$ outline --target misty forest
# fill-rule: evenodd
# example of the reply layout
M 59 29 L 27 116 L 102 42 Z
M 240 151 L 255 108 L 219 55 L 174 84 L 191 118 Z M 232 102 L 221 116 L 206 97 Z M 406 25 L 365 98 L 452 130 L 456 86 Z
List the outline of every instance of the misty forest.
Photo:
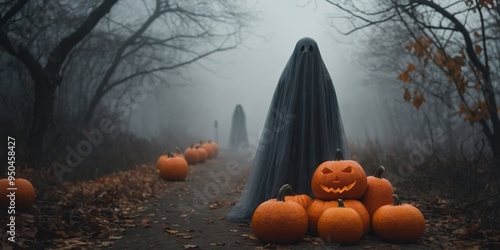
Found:
M 435 248 L 500 249 L 500 0 L 383 0 L 379 1 L 285 0 L 181 0 L 1 0 L 0 5 L 0 129 L 0 195 L 1 249 L 213 249 L 272 249 L 389 248 L 422 249 Z

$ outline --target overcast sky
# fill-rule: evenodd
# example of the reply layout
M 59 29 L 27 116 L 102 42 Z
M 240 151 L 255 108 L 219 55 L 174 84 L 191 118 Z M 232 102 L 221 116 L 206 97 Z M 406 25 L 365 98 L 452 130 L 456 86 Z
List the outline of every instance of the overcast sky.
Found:
M 241 46 L 234 50 L 217 54 L 211 58 L 216 64 L 205 61 L 204 64 L 215 72 L 209 71 L 197 66 L 190 67 L 191 77 L 181 81 L 186 87 L 172 87 L 160 94 L 161 98 L 160 104 L 155 98 L 148 98 L 134 118 L 133 128 L 138 128 L 146 134 L 153 134 L 160 124 L 190 118 L 197 118 L 182 127 L 186 133 L 214 140 L 214 120 L 219 122 L 219 143 L 223 146 L 227 145 L 232 113 L 237 104 L 241 104 L 245 112 L 249 136 L 258 136 L 263 126 L 274 90 L 281 74 L 298 40 L 304 37 L 311 37 L 316 41 L 334 83 L 347 136 L 358 134 L 365 111 L 364 105 L 375 106 L 360 101 L 370 99 L 370 90 L 362 86 L 364 76 L 356 67 L 352 59 L 357 51 L 351 44 L 357 36 L 345 37 L 338 34 L 327 22 L 326 15 L 335 11 L 333 7 L 322 1 L 313 2 L 305 6 L 306 0 L 261 0 L 256 3 L 262 11 L 254 31 L 258 36 L 248 35 Z M 188 105 L 171 102 L 173 96 L 181 96 L 189 101 Z M 150 112 L 143 110 L 150 105 L 160 105 L 165 107 Z M 165 117 L 166 108 L 170 117 Z M 162 121 L 153 122 L 158 119 Z

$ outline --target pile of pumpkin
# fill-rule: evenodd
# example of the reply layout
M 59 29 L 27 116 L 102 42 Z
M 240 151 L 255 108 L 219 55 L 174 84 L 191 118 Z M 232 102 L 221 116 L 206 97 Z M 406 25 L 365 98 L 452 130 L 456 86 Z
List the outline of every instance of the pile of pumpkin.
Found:
M 217 156 L 218 152 L 218 147 L 217 143 L 209 141 L 207 142 L 201 141 L 198 143 L 194 143 L 190 145 L 192 146 L 186 148 L 182 154 L 177 146 L 176 149 L 176 153 L 169 152 L 162 155 L 158 158 L 157 163 L 157 169 L 160 177 L 165 180 L 174 181 L 180 181 L 184 180 L 187 176 L 189 171 L 189 165 L 193 165 L 197 164 L 202 163 Z
M 255 236 L 263 242 L 276 243 L 290 243 L 300 240 L 308 232 L 314 236 L 319 235 L 322 240 L 328 243 L 354 244 L 371 231 L 383 240 L 398 242 L 409 242 L 418 240 L 425 232 L 425 220 L 423 214 L 415 207 L 409 204 L 402 205 L 390 182 L 381 176 L 385 170 L 383 166 L 379 167 L 374 175 L 367 177 L 363 168 L 356 161 L 343 159 L 341 150 L 337 150 L 336 159 L 332 161 L 327 161 L 319 165 L 312 176 L 311 185 L 312 191 L 317 199 L 313 200 L 306 194 L 295 195 L 291 186 L 286 184 L 280 189 L 276 198 L 261 203 L 256 209 L 252 217 L 252 229 Z

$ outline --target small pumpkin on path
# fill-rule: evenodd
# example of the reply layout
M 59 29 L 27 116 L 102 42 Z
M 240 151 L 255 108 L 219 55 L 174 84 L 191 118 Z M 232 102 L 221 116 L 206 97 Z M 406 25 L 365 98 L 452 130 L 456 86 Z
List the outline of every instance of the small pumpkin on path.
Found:
M 186 159 L 188 163 L 188 164 L 193 165 L 199 162 L 199 158 L 200 158 L 198 151 L 194 146 L 195 145 L 191 145 L 191 146 L 186 148 L 184 152 L 184 156 Z
M 183 156 L 174 156 L 171 152 L 167 155 L 162 155 L 158 160 L 157 165 L 160 177 L 165 180 L 174 181 L 180 181 L 185 179 L 188 174 L 189 170 L 188 164 L 186 160 Z

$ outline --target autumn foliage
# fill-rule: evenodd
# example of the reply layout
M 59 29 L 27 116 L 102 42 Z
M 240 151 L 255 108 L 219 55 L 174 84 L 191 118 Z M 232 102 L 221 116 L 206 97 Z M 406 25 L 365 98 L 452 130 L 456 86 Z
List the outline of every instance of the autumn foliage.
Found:
M 406 52 L 415 56 L 420 60 L 419 68 L 412 62 L 408 63 L 405 69 L 399 74 L 397 78 L 400 82 L 405 83 L 403 98 L 406 102 L 411 102 L 414 107 L 418 110 L 426 101 L 424 94 L 418 84 L 411 84 L 419 81 L 423 82 L 427 81 L 427 72 L 430 71 L 429 66 L 431 62 L 438 66 L 444 74 L 449 84 L 453 84 L 459 96 L 461 97 L 465 96 L 467 91 L 471 90 L 476 93 L 474 96 L 476 100 L 467 102 L 465 98 L 461 98 L 462 102 L 458 103 L 458 114 L 462 115 L 465 121 L 471 124 L 484 120 L 489 119 L 490 115 L 486 101 L 479 95 L 483 87 L 481 71 L 471 72 L 478 78 L 474 80 L 466 74 L 470 71 L 470 66 L 467 61 L 467 57 L 464 51 L 460 50 L 453 54 L 446 52 L 445 49 L 437 47 L 432 39 L 424 36 L 421 36 L 405 45 Z M 483 52 L 483 48 L 477 44 L 473 46 L 475 53 L 479 55 Z M 477 37 L 481 36 L 475 31 L 473 36 Z

